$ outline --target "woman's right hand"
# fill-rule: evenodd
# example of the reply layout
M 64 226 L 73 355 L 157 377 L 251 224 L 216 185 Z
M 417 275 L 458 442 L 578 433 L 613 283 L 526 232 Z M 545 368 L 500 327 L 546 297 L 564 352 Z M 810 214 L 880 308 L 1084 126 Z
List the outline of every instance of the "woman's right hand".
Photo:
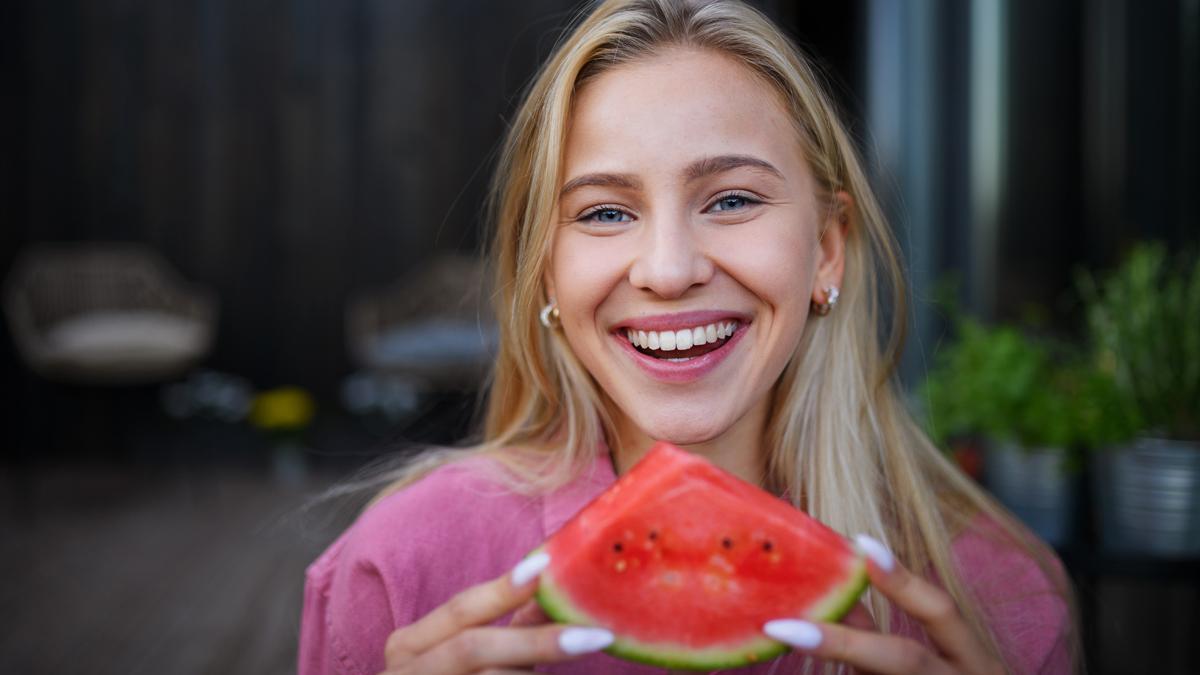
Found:
M 539 664 L 563 661 L 607 647 L 613 640 L 612 633 L 603 629 L 549 624 L 496 627 L 488 625 L 500 617 L 530 603 L 538 584 L 533 582 L 550 561 L 546 553 L 538 553 L 523 560 L 508 574 L 464 590 L 414 623 L 393 632 L 388 638 L 385 653 L 387 675 L 456 675 L 472 673 L 510 673 L 531 672 L 521 669 Z

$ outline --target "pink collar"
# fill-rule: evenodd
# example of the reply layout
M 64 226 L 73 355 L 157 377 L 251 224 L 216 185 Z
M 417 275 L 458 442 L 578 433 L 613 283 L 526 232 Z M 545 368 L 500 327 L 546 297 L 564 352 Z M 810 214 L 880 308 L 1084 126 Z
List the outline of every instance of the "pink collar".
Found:
M 616 481 L 616 477 L 608 448 L 602 445 L 591 465 L 567 485 L 543 497 L 543 531 L 545 537 L 549 537 L 560 529 L 566 522 Z

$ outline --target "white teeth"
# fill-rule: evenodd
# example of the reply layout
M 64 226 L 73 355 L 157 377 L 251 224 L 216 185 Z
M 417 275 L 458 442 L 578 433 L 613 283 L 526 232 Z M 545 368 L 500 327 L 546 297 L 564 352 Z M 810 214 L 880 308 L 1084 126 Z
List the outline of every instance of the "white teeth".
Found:
M 627 329 L 626 334 L 630 342 L 636 346 L 653 350 L 664 351 L 685 350 L 695 346 L 711 343 L 731 337 L 736 328 L 737 321 L 716 323 L 673 331 L 651 331 Z

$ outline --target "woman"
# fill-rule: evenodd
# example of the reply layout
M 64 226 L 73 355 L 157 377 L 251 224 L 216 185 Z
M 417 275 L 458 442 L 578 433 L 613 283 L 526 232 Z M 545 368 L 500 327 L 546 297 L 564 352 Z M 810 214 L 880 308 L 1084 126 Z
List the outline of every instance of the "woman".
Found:
M 780 616 L 763 631 L 796 648 L 792 655 L 745 672 L 802 672 L 811 662 L 881 673 L 1063 672 L 1072 666 L 1069 590 L 1054 559 L 933 449 L 899 402 L 892 376 L 901 346 L 904 291 L 896 249 L 848 137 L 811 68 L 771 23 L 741 3 L 676 0 L 610 0 L 581 20 L 533 82 L 508 135 L 494 187 L 494 248 L 501 347 L 489 394 L 484 442 L 468 454 L 437 454 L 406 470 L 309 570 L 301 651 L 302 673 L 437 673 L 510 672 L 524 668 L 573 673 L 658 673 L 596 653 L 612 640 L 604 630 L 547 625 L 530 602 L 543 559 L 519 560 L 646 453 L 654 438 L 672 441 L 781 496 L 840 532 L 854 535 L 870 556 L 871 592 L 843 625 L 815 625 Z

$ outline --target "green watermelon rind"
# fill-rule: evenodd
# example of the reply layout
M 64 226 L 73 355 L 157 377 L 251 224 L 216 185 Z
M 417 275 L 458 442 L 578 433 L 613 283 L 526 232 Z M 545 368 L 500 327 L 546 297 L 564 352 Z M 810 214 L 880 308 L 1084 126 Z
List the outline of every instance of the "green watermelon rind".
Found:
M 614 629 L 617 637 L 613 644 L 603 651 L 613 656 L 650 665 L 672 669 L 709 670 L 740 667 L 776 658 L 789 650 L 789 646 L 761 635 L 747 641 L 741 646 L 699 650 L 682 646 L 674 648 L 659 644 L 647 644 L 624 637 Z M 848 613 L 867 587 L 868 579 L 865 558 L 859 553 L 849 579 L 843 584 L 832 589 L 823 601 L 817 602 L 805 617 L 788 617 L 820 622 L 836 622 Z M 548 574 L 543 574 L 536 595 L 537 600 L 545 613 L 556 622 L 586 626 L 600 626 L 602 624 L 576 608 Z

